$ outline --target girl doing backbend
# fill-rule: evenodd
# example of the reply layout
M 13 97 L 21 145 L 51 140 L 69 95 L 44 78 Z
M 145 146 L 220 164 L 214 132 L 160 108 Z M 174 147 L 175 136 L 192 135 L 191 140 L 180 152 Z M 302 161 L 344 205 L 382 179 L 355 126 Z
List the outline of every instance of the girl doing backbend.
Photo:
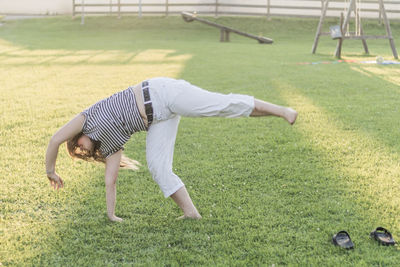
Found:
M 52 137 L 48 145 L 46 156 L 46 168 L 47 176 L 55 190 L 63 187 L 63 181 L 56 172 L 55 167 L 59 147 L 62 143 L 67 142 L 67 150 L 71 156 L 87 160 L 93 160 L 105 163 L 106 206 L 109 219 L 113 221 L 123 221 L 115 215 L 116 193 L 116 183 L 120 167 L 135 168 L 135 162 L 123 156 L 122 151 L 124 145 L 133 133 L 140 131 L 147 131 L 146 142 L 146 158 L 149 170 L 153 178 L 157 182 L 165 197 L 171 197 L 182 210 L 183 214 L 182 218 L 189 218 L 200 219 L 201 216 L 194 205 L 182 181 L 172 170 L 174 147 L 180 116 L 193 117 L 219 117 L 278 116 L 293 124 L 297 117 L 297 112 L 290 108 L 280 106 L 256 99 L 251 96 L 235 94 L 226 95 L 207 91 L 193 85 L 185 81 L 168 78 L 153 78 L 115 94 L 98 102 L 79 114 L 57 131 Z

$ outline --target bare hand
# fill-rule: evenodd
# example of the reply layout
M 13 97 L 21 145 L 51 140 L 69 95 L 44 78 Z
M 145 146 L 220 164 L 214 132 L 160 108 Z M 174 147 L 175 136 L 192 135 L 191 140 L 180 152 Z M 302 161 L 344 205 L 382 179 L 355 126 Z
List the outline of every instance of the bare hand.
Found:
M 64 184 L 63 185 L 63 180 L 55 173 L 51 174 L 48 174 L 47 176 L 50 182 L 51 186 L 53 186 L 54 190 L 57 189 L 57 190 L 61 188 L 63 188 Z
M 114 215 L 114 216 L 109 217 L 110 220 L 114 222 L 122 222 L 123 220 L 123 219 L 118 217 Z

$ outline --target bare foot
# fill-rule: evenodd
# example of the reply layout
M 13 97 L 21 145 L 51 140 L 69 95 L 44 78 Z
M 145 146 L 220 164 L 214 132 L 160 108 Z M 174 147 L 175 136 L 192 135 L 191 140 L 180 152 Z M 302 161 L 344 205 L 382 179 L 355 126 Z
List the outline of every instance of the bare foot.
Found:
M 109 217 L 110 220 L 114 222 L 122 222 L 123 220 L 123 219 L 116 216 L 111 216 L 113 217 Z
M 177 218 L 177 220 L 190 219 L 199 220 L 203 217 L 199 214 L 195 215 L 184 215 Z
M 298 112 L 291 108 L 286 108 L 285 114 L 284 118 L 292 125 L 294 124 L 297 118 L 298 114 Z

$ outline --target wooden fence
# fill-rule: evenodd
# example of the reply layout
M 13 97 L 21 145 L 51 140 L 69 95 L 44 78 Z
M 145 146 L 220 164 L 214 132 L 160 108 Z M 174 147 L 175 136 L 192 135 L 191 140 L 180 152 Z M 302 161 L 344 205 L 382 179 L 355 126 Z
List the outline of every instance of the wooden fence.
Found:
M 72 0 L 73 15 L 113 15 L 119 17 L 126 15 L 159 15 L 166 16 L 179 14 L 183 11 L 196 12 L 200 14 L 218 17 L 229 15 L 235 16 L 239 15 L 246 16 L 295 16 L 320 17 L 324 0 L 241 0 L 185 0 L 181 1 L 177 0 Z M 370 0 L 360 0 L 360 6 L 363 17 L 374 18 L 380 18 L 379 7 L 378 1 Z M 348 4 L 348 0 L 331 0 L 327 16 L 334 17 L 339 16 L 345 9 Z M 388 0 L 384 1 L 387 14 L 390 19 L 400 19 L 400 0 Z

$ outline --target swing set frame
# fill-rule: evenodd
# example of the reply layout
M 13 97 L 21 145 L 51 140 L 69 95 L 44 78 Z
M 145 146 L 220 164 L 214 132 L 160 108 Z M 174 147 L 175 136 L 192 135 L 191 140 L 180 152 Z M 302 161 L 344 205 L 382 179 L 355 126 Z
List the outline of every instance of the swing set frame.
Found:
M 391 47 L 394 58 L 398 60 L 398 56 L 391 30 L 389 21 L 387 17 L 384 5 L 383 0 L 378 0 L 379 6 L 379 10 L 384 22 L 386 31 L 386 35 L 364 35 L 359 12 L 360 11 L 360 7 L 357 8 L 356 0 L 350 0 L 345 17 L 341 14 L 340 26 L 332 27 L 331 28 L 332 33 L 326 33 L 322 32 L 322 26 L 325 19 L 329 4 L 330 0 L 325 0 L 322 10 L 320 19 L 314 41 L 312 49 L 312 53 L 315 54 L 318 45 L 319 37 L 322 35 L 332 35 L 332 39 L 339 39 L 336 48 L 335 55 L 337 58 L 341 58 L 341 54 L 342 46 L 344 40 L 352 39 L 356 39 L 361 40 L 366 54 L 369 54 L 369 52 L 367 44 L 366 39 L 388 39 Z M 351 35 L 348 31 L 348 27 L 350 20 L 352 10 L 355 14 L 356 24 L 357 25 L 356 34 Z

